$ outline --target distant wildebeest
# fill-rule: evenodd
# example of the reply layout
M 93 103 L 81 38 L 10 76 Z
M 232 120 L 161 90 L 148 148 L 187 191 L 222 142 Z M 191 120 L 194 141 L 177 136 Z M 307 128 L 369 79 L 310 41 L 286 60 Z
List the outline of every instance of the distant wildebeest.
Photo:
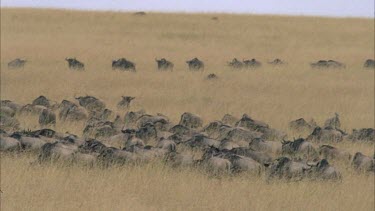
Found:
M 23 68 L 25 64 L 27 61 L 28 60 L 24 60 L 22 59 L 19 58 L 15 59 L 9 62 L 8 64 L 8 68 L 11 69 Z
M 129 70 L 135 72 L 136 70 L 135 63 L 132 62 L 124 58 L 121 58 L 117 60 L 113 60 L 112 63 L 112 69 L 115 70 L 117 69 L 122 70 Z
M 122 96 L 122 100 L 116 105 L 120 108 L 129 108 L 131 101 L 135 99 L 135 97 L 127 96 Z
M 236 58 L 235 58 L 230 62 L 228 62 L 228 66 L 233 68 L 238 69 L 242 68 L 244 64 Z
M 373 59 L 367 59 L 364 64 L 365 69 L 366 68 L 370 68 L 374 69 L 375 67 L 375 60 Z
M 254 59 L 248 60 L 243 60 L 243 62 L 246 68 L 256 68 L 261 66 L 261 62 L 260 62 L 253 58 Z
M 138 16 L 142 16 L 146 15 L 146 12 L 142 11 L 137 12 L 133 13 L 134 15 Z
M 345 68 L 346 66 L 344 64 L 337 61 L 331 60 L 319 60 L 319 61 L 314 63 L 310 63 L 310 66 L 313 68 Z
M 163 58 L 159 60 L 157 59 L 154 60 L 157 62 L 158 70 L 170 70 L 172 71 L 174 67 L 174 64 L 173 63 L 169 61 L 164 58 Z
M 195 58 L 189 61 L 186 61 L 187 65 L 188 63 L 189 70 L 193 70 L 195 71 L 202 70 L 203 72 L 204 68 L 204 63 L 197 58 Z
M 283 61 L 277 58 L 277 59 L 272 60 L 274 61 L 269 62 L 267 63 L 273 65 L 277 66 L 275 65 L 280 65 L 285 64 Z
M 212 74 L 207 75 L 206 78 L 208 80 L 218 79 L 217 78 L 219 77 L 217 75 L 212 73 Z
M 75 58 L 65 58 L 65 59 L 68 63 L 68 65 L 70 69 L 79 70 L 84 70 L 85 68 L 83 63 L 79 61 Z

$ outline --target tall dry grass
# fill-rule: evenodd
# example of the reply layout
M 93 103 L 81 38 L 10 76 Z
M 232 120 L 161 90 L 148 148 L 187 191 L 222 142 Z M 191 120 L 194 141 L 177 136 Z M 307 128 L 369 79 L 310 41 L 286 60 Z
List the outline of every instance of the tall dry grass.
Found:
M 234 15 L 215 14 L 219 21 L 213 21 L 210 14 L 148 14 L 140 17 L 125 13 L 103 12 L 87 12 L 26 9 L 1 9 L 1 99 L 8 99 L 25 104 L 42 94 L 56 101 L 67 99 L 73 100 L 74 95 L 93 95 L 103 100 L 114 111 L 121 95 L 136 96 L 132 110 L 143 108 L 150 113 L 163 113 L 176 123 L 183 112 L 188 111 L 201 115 L 206 123 L 221 118 L 226 112 L 238 116 L 246 112 L 254 118 L 265 121 L 273 127 L 287 131 L 287 122 L 297 118 L 314 118 L 320 124 L 335 112 L 341 114 L 343 128 L 349 132 L 353 128 L 374 127 L 374 71 L 362 69 L 363 61 L 374 56 L 374 21 L 367 19 L 336 19 L 299 17 Z M 342 183 L 303 182 L 267 184 L 263 179 L 245 176 L 219 179 L 210 178 L 194 170 L 175 171 L 161 165 L 115 168 L 107 170 L 58 167 L 53 166 L 37 167 L 28 165 L 33 159 L 31 155 L 19 156 L 2 155 L 1 178 L 2 197 L 1 206 L 4 210 L 76 209 L 85 210 L 245 210 L 253 209 L 258 210 L 374 210 L 374 176 L 356 175 L 344 166 L 339 166 L 345 177 Z M 255 71 L 232 71 L 225 64 L 234 57 L 241 58 L 256 58 L 264 62 L 278 57 L 288 62 L 285 67 L 273 68 L 267 65 Z M 113 58 L 125 57 L 136 62 L 138 73 L 125 73 L 112 71 L 110 66 Z M 319 59 L 334 59 L 346 63 L 347 68 L 343 70 L 312 70 L 308 64 Z M 369 155 L 373 154 L 374 144 L 341 143 L 337 145 L 352 152 L 361 151 Z M 205 73 L 189 73 L 184 61 L 194 57 L 202 59 L 206 65 Z M 165 57 L 175 63 L 175 71 L 160 73 L 156 71 L 155 57 Z M 68 69 L 64 57 L 74 56 L 86 64 L 86 72 L 75 72 Z M 30 60 L 23 70 L 8 70 L 6 64 L 17 56 Z M 57 122 L 56 131 L 81 133 L 82 125 L 68 125 Z M 21 125 L 26 128 L 39 128 L 35 117 L 21 118 Z M 203 80 L 210 73 L 216 73 L 220 78 L 215 81 Z M 296 135 L 288 131 L 290 137 Z
M 197 170 L 189 169 L 176 170 L 157 163 L 140 166 L 128 166 L 104 170 L 96 168 L 68 167 L 52 165 L 42 166 L 30 166 L 29 162 L 34 161 L 34 156 L 27 155 L 15 156 L 3 156 L 2 163 L 2 210 L 374 210 L 374 175 L 357 174 L 349 169 L 342 169 L 345 179 L 341 182 L 306 181 L 302 182 L 275 182 L 267 183 L 263 177 L 255 177 L 244 175 L 233 177 L 211 178 Z

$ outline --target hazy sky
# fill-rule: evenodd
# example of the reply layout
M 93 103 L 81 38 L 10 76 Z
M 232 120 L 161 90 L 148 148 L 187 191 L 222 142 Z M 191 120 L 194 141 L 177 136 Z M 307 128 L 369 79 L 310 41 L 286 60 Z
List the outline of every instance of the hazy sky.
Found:
M 173 1 L 169 0 L 1 0 L 1 7 L 37 7 L 60 8 L 76 9 L 101 10 L 130 11 L 154 11 L 183 12 L 216 12 L 239 13 L 272 14 L 310 15 L 319 16 L 335 16 L 344 17 L 348 16 L 363 17 L 374 17 L 374 0 L 177 0 Z

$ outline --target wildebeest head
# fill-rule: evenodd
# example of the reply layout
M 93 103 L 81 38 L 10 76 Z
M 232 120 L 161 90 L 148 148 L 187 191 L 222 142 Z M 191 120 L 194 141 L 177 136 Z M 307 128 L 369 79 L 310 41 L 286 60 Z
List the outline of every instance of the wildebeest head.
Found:
M 122 100 L 118 103 L 118 107 L 123 108 L 129 108 L 131 101 L 135 99 L 135 97 L 127 96 L 122 96 Z

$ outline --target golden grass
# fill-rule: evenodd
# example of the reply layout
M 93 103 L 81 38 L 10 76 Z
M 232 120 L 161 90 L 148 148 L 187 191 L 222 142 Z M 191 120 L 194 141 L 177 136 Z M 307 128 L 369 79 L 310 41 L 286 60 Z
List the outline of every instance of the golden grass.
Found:
M 87 12 L 26 9 L 1 9 L 1 98 L 27 104 L 40 95 L 44 95 L 56 101 L 67 99 L 73 100 L 74 95 L 93 95 L 103 100 L 114 111 L 121 95 L 136 96 L 132 110 L 143 108 L 151 114 L 162 113 L 170 117 L 176 123 L 183 112 L 188 111 L 198 114 L 207 122 L 221 118 L 226 112 L 238 116 L 247 113 L 254 118 L 265 121 L 273 127 L 287 131 L 287 122 L 297 118 L 314 118 L 320 124 L 335 112 L 341 114 L 343 128 L 349 131 L 354 128 L 365 127 L 374 127 L 374 71 L 361 68 L 366 59 L 374 57 L 374 21 L 369 19 L 338 19 L 328 18 L 234 15 L 214 14 L 220 19 L 214 22 L 209 14 L 148 14 L 140 17 L 125 13 L 103 12 Z M 78 209 L 89 210 L 253 210 L 374 210 L 374 176 L 355 175 L 350 169 L 342 168 L 345 177 L 342 183 L 329 183 L 311 182 L 266 184 L 264 179 L 242 176 L 234 178 L 212 179 L 194 170 L 177 171 L 158 165 L 116 168 L 108 170 L 56 167 L 35 167 L 28 164 L 32 159 L 29 155 L 16 157 L 3 155 L 1 163 L 2 210 Z M 225 64 L 234 57 L 241 58 L 256 58 L 264 62 L 277 58 L 287 61 L 289 65 L 274 69 L 267 65 L 256 71 L 231 71 Z M 308 64 L 319 59 L 335 59 L 347 64 L 346 70 L 312 70 Z M 124 57 L 136 62 L 138 73 L 113 72 L 110 67 L 112 59 Z M 155 57 L 165 57 L 176 63 L 174 72 L 156 73 Z M 185 61 L 194 57 L 202 59 L 206 65 L 205 73 L 188 73 Z M 86 64 L 86 72 L 73 72 L 68 69 L 64 57 L 75 56 Z M 369 155 L 373 154 L 373 145 L 342 143 L 337 145 L 352 152 L 361 151 Z M 17 56 L 30 60 L 23 70 L 8 70 L 6 64 Z M 65 125 L 59 122 L 55 129 L 63 132 L 68 131 L 78 134 L 82 132 L 82 126 Z M 38 128 L 36 118 L 22 118 L 21 123 L 24 128 Z M 207 81 L 203 78 L 210 73 L 219 75 L 218 81 Z M 288 131 L 290 138 L 295 135 Z

